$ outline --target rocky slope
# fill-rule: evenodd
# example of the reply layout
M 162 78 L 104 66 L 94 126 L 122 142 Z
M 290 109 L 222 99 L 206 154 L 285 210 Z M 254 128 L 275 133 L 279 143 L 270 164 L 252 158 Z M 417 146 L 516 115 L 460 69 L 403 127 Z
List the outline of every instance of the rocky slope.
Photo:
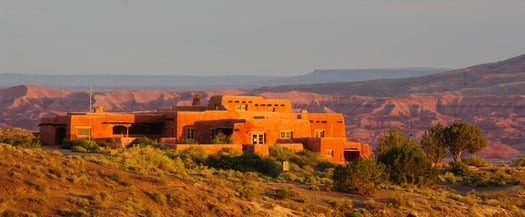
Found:
M 347 127 L 347 137 L 375 144 L 379 135 L 385 131 L 394 128 L 399 128 L 408 134 L 418 137 L 434 123 L 449 124 L 456 121 L 464 121 L 480 126 L 491 144 L 480 154 L 489 158 L 502 158 L 507 159 L 525 153 L 525 108 L 525 96 L 478 96 L 442 95 L 395 97 L 384 98 L 380 97 L 356 96 L 344 96 L 338 97 L 292 91 L 279 93 L 261 93 L 265 96 L 292 99 L 296 108 L 305 108 L 311 111 L 327 111 L 327 109 L 344 114 Z

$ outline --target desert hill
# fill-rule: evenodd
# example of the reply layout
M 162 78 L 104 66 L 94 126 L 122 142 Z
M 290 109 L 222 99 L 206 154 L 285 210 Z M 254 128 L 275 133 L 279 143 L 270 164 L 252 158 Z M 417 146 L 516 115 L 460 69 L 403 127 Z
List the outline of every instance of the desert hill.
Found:
M 149 147 L 124 149 L 112 155 L 98 154 L 73 154 L 66 150 L 49 147 L 29 149 L 0 143 L 0 212 L 1 216 L 227 216 L 284 217 L 367 216 L 438 216 L 444 213 L 448 216 L 523 216 L 523 186 L 514 184 L 493 187 L 475 188 L 456 183 L 440 182 L 435 185 L 423 188 L 414 186 L 403 187 L 386 184 L 382 186 L 376 194 L 367 197 L 354 194 L 331 192 L 330 181 L 319 182 L 320 178 L 313 178 L 307 181 L 297 179 L 299 172 L 273 178 L 256 173 L 217 169 L 197 164 L 185 154 Z M 511 179 L 522 177 L 520 169 L 513 169 Z M 509 168 L 494 168 L 495 173 L 505 173 Z M 310 172 L 312 177 L 318 177 Z
M 406 96 L 415 94 L 420 95 L 450 93 L 464 95 L 495 95 L 499 96 L 510 95 L 518 95 L 525 94 L 525 54 L 499 62 L 478 65 L 456 70 L 428 75 L 408 78 L 388 79 L 373 80 L 356 82 L 347 82 L 329 83 L 306 85 L 297 85 L 275 86 L 266 87 L 255 90 L 254 93 L 265 92 L 283 92 L 293 90 L 343 96 L 352 95 L 368 96 L 387 97 Z

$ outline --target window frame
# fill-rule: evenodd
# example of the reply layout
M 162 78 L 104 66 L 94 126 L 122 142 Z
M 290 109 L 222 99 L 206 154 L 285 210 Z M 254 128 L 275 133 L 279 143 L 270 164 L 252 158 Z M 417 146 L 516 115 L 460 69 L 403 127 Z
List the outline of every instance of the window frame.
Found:
M 291 130 L 281 130 L 280 133 L 280 139 L 293 139 L 293 131 Z
M 196 128 L 192 127 L 186 127 L 184 133 L 185 133 L 184 138 L 194 140 L 196 140 Z

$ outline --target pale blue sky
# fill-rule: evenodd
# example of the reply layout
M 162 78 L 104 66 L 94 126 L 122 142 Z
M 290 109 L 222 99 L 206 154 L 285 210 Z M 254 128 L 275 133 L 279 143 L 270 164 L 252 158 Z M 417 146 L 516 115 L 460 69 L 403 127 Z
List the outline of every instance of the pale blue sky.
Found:
M 270 75 L 292 75 L 305 74 L 316 69 L 335 69 L 421 67 L 443 67 L 458 68 L 476 64 L 501 60 L 525 53 L 525 0 L 343 0 L 338 1 L 304 0 L 263 0 L 259 1 L 237 0 L 184 1 L 166 0 L 88 0 L 82 1 L 60 0 L 0 0 L 0 73 L 57 74 L 137 74 L 208 75 L 231 74 Z

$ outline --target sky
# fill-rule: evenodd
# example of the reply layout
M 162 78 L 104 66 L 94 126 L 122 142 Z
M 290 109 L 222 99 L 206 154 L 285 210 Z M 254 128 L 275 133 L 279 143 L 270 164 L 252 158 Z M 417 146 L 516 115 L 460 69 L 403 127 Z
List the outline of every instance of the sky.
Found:
M 131 75 L 146 74 L 169 75 L 261 75 L 284 76 L 306 74 L 316 69 L 352 69 L 375 68 L 430 67 L 461 68 L 482 63 L 499 61 L 525 53 L 525 1 L 521 0 L 347 0 L 262 0 L 258 1 L 240 0 L 193 0 L 189 1 L 169 0 L 92 0 L 82 1 L 60 0 L 0 0 L 0 73 L 51 74 L 126 74 Z

